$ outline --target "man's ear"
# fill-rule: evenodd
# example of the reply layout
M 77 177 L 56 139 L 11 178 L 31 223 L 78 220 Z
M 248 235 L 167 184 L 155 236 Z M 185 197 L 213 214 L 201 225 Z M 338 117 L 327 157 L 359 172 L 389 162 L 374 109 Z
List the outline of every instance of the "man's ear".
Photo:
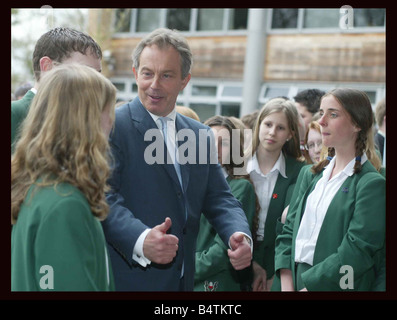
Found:
M 132 70 L 134 74 L 136 81 L 137 79 L 137 75 L 138 77 L 137 71 L 134 66 L 133 68 L 132 66 Z
M 40 71 L 43 72 L 51 70 L 53 66 L 53 62 L 52 59 L 47 56 L 45 56 L 41 58 L 39 62 L 40 64 Z
M 189 73 L 182 81 L 182 89 L 184 89 L 190 80 L 191 78 L 191 74 Z

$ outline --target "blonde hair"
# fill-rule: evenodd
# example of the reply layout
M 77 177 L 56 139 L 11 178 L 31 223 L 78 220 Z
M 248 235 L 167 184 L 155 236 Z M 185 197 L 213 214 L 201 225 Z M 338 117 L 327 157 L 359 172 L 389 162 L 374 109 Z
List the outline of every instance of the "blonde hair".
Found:
M 291 156 L 296 159 L 300 159 L 302 156 L 300 149 L 300 141 L 298 125 L 298 113 L 295 106 L 292 101 L 287 100 L 283 98 L 275 98 L 268 101 L 263 107 L 260 111 L 257 117 L 253 133 L 251 150 L 247 150 L 247 154 L 248 153 L 253 156 L 257 149 L 260 143 L 259 138 L 260 125 L 263 120 L 268 116 L 273 113 L 282 112 L 286 116 L 288 124 L 288 128 L 291 132 L 292 138 L 283 145 L 282 150 L 285 154 Z
M 110 117 L 114 122 L 114 109 L 116 94 L 116 89 L 111 82 L 98 72 L 91 68 L 83 65 L 65 64 L 56 67 L 42 75 L 38 92 L 33 100 L 26 118 L 22 127 L 21 135 L 11 159 L 11 222 L 15 224 L 21 206 L 29 189 L 33 185 L 40 187 L 59 184 L 63 182 L 70 183 L 79 189 L 85 196 L 91 208 L 93 215 L 101 219 L 105 218 L 109 209 L 106 201 L 104 192 L 108 190 L 106 182 L 110 173 L 109 164 L 110 151 L 107 137 L 103 132 L 101 125 L 101 116 L 103 111 L 109 110 Z
M 328 96 L 333 96 L 349 115 L 352 123 L 354 125 L 362 129 L 358 132 L 355 144 L 355 152 L 356 160 L 354 168 L 354 173 L 358 173 L 362 170 L 361 157 L 365 152 L 369 161 L 370 161 L 377 171 L 381 171 L 381 162 L 375 151 L 374 138 L 374 118 L 371 104 L 369 99 L 365 92 L 359 90 L 346 88 L 339 88 L 331 91 L 324 95 L 322 99 Z M 319 173 L 325 166 L 329 164 L 330 160 L 327 158 L 314 165 L 311 169 L 313 173 Z M 335 149 L 331 146 L 328 150 L 328 156 L 332 158 L 335 154 Z

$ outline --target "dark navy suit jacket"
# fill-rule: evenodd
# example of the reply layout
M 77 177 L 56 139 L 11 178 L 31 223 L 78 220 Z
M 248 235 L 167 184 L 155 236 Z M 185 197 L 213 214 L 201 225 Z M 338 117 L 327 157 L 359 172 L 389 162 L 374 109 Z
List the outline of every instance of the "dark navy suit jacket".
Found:
M 205 215 L 227 245 L 230 237 L 234 232 L 239 231 L 251 235 L 246 218 L 240 204 L 232 194 L 219 165 L 210 161 L 211 152 L 215 151 L 213 143 L 213 136 L 208 134 L 209 127 L 177 113 L 176 120 L 176 130 L 191 129 L 189 137 L 179 143 L 188 152 L 192 152 L 189 157 L 185 154 L 186 159 L 193 155 L 194 160 L 180 166 L 183 183 L 182 189 L 173 164 L 149 164 L 146 157 L 156 139 L 145 141 L 145 133 L 150 129 L 159 129 L 138 98 L 116 109 L 115 127 L 110 137 L 113 158 L 113 172 L 109 183 L 112 189 L 107 195 L 107 200 L 110 206 L 110 212 L 106 220 L 102 224 L 108 244 L 117 291 L 193 291 L 196 243 L 201 212 Z M 172 221 L 170 233 L 179 238 L 179 247 L 176 258 L 170 264 L 164 265 L 152 263 L 146 267 L 142 267 L 132 259 L 134 246 L 141 233 L 147 228 L 151 228 L 164 222 L 166 217 L 170 217 Z M 184 282 L 179 282 L 183 265 Z M 200 139 L 200 133 L 206 133 L 204 139 Z M 182 289 L 179 283 L 183 283 Z

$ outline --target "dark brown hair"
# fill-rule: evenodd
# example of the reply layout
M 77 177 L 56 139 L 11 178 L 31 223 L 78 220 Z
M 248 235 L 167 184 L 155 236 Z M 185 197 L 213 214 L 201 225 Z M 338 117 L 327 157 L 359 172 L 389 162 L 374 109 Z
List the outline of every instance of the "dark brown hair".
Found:
M 57 27 L 42 35 L 37 42 L 34 49 L 32 63 L 33 61 L 33 69 L 35 78 L 38 82 L 40 79 L 40 59 L 45 56 L 49 57 L 52 60 L 60 63 L 74 52 L 79 52 L 85 56 L 90 48 L 90 53 L 94 55 L 99 59 L 102 59 L 102 52 L 100 47 L 91 36 L 71 28 Z
M 366 93 L 359 90 L 347 88 L 339 88 L 331 91 L 324 95 L 322 99 L 330 95 L 332 95 L 350 116 L 352 123 L 361 129 L 358 133 L 355 143 L 355 149 L 356 162 L 354 168 L 354 173 L 359 173 L 362 167 L 361 162 L 361 157 L 365 151 L 369 160 L 379 172 L 381 166 L 381 162 L 375 151 L 373 136 L 373 129 L 374 117 L 370 101 Z M 312 167 L 312 173 L 319 173 L 330 161 L 329 159 L 325 159 Z M 334 148 L 330 147 L 328 150 L 328 156 L 332 158 L 335 154 Z

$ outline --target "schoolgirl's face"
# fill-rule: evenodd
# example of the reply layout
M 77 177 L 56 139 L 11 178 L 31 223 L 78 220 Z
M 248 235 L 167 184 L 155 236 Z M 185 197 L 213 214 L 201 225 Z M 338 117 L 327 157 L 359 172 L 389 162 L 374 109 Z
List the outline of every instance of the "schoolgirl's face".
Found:
M 320 157 L 322 146 L 322 136 L 320 132 L 318 130 L 311 128 L 308 133 L 308 139 L 306 145 L 309 155 L 313 163 L 316 163 L 320 161 Z
M 331 94 L 322 99 L 319 112 L 321 117 L 317 122 L 320 124 L 323 143 L 326 147 L 333 147 L 336 149 L 354 148 L 355 142 L 357 138 L 357 134 L 361 130 L 353 124 L 349 115 L 336 99 Z
M 292 138 L 292 134 L 288 125 L 288 121 L 286 115 L 282 112 L 275 112 L 268 115 L 261 121 L 259 131 L 259 144 L 258 148 L 263 148 L 269 152 L 279 152 L 282 148 L 286 141 Z
M 230 164 L 230 159 L 231 139 L 230 134 L 228 130 L 228 129 L 223 126 L 212 126 L 211 129 L 213 131 L 215 138 L 215 142 L 218 152 L 218 162 L 222 165 L 226 164 Z

